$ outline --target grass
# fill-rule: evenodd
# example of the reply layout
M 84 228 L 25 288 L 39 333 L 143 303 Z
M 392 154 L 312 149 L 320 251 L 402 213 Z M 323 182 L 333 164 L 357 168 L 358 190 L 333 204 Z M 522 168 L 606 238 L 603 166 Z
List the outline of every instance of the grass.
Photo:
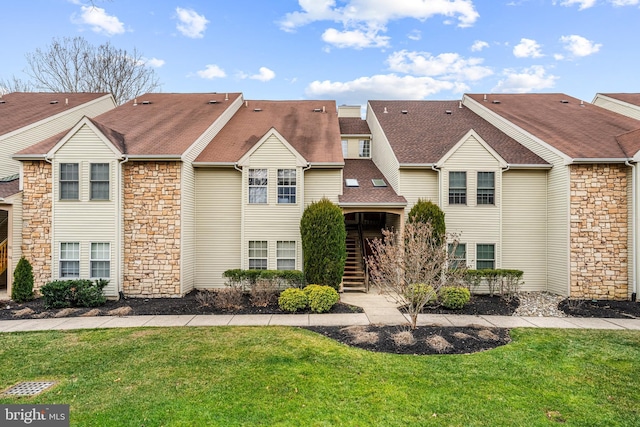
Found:
M 60 384 L 39 396 L 16 398 L 0 397 L 0 404 L 70 403 L 72 426 L 232 426 L 236 425 L 295 426 L 441 426 L 543 426 L 561 424 L 568 426 L 640 426 L 640 331 L 519 329 L 512 331 L 513 342 L 507 346 L 472 355 L 408 356 L 372 353 L 350 348 L 302 329 L 280 327 L 224 328 L 123 329 L 2 334 L 0 391 L 20 381 L 55 380 Z

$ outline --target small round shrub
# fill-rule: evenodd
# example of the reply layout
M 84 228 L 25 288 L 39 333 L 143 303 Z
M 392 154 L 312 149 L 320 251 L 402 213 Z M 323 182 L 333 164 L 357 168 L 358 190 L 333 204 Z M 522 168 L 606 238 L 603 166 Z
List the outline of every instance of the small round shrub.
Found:
M 305 292 L 298 288 L 288 288 L 283 291 L 278 299 L 278 304 L 280 308 L 284 311 L 290 312 L 294 312 L 305 309 L 308 305 L 308 298 Z
M 436 303 L 437 299 L 437 295 L 433 287 L 429 285 L 422 283 L 416 283 L 408 286 L 406 293 L 404 296 L 407 302 L 413 307 L 420 305 Z
M 470 300 L 470 293 L 468 289 L 464 287 L 452 286 L 445 286 L 440 289 L 439 299 L 443 307 L 450 309 L 462 309 Z
M 310 285 L 304 288 L 304 292 L 308 294 L 309 306 L 312 311 L 316 313 L 321 313 L 328 312 L 340 299 L 338 292 L 333 287 L 317 285 Z

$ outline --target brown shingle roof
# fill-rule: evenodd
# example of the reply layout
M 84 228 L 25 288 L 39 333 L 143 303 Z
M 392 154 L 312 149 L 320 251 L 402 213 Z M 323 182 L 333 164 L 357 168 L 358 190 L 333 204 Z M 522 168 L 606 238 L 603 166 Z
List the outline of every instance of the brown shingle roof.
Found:
M 1 99 L 5 102 L 0 102 L 0 135 L 6 134 L 60 113 L 64 112 L 107 95 L 104 93 L 34 93 L 14 92 L 2 96 Z
M 468 96 L 490 110 L 549 144 L 573 159 L 621 159 L 633 156 L 640 148 L 640 138 L 628 137 L 625 142 L 625 150 L 618 144 L 617 137 L 640 128 L 640 121 L 627 117 L 588 103 L 583 103 L 578 99 L 562 94 L 495 94 L 487 95 L 487 101 L 484 101 L 484 95 L 474 94 Z
M 0 198 L 4 198 L 10 196 L 19 192 L 19 179 L 17 176 L 13 179 L 7 180 L 0 180 Z
M 334 101 L 248 101 L 248 106 L 243 106 L 202 152 L 195 161 L 205 163 L 235 163 L 254 146 L 271 128 L 275 128 L 299 154 L 311 163 L 335 163 L 339 164 L 343 162 L 339 124 Z M 321 112 L 323 105 L 326 112 Z M 320 112 L 313 111 L 320 109 Z
M 224 94 L 198 94 L 154 93 L 141 96 L 118 107 L 92 119 L 93 123 L 125 154 L 143 156 L 178 156 L 184 153 L 202 134 L 241 94 L 237 93 L 229 93 L 227 102 Z M 18 154 L 46 154 L 60 139 L 59 135 L 23 150 Z M 214 99 L 217 103 L 208 103 Z
M 344 179 L 357 179 L 359 187 L 347 187 L 343 181 L 343 193 L 339 198 L 339 203 L 378 204 L 389 204 L 404 205 L 408 202 L 403 196 L 399 196 L 388 183 L 381 172 L 372 160 L 368 159 L 346 159 L 343 174 Z M 374 187 L 372 180 L 380 178 L 385 179 L 387 187 Z
M 633 105 L 640 106 L 640 93 L 603 93 L 602 95 L 628 103 Z
M 340 133 L 344 135 L 367 135 L 371 133 L 369 128 L 368 123 L 360 118 L 344 117 L 340 117 L 339 120 L 340 129 Z
M 509 164 L 524 164 L 547 165 L 545 161 L 465 107 L 459 108 L 459 101 L 368 101 L 382 128 L 400 164 L 435 164 L 472 129 L 500 155 Z

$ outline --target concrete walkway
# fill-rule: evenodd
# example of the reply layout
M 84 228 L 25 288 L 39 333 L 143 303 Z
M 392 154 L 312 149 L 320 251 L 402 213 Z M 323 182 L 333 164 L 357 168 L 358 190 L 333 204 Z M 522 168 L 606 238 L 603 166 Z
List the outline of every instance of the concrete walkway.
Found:
M 406 324 L 407 320 L 399 310 L 392 298 L 376 293 L 374 289 L 371 293 L 347 293 L 340 295 L 343 302 L 363 308 L 364 313 L 330 314 L 287 314 L 265 315 L 175 315 L 111 317 L 107 316 L 12 320 L 0 320 L 0 332 L 11 332 L 45 330 L 59 330 L 130 327 L 171 327 L 194 326 L 262 326 L 273 325 L 296 326 L 338 326 L 361 325 L 399 325 Z M 509 328 L 522 327 L 548 328 L 607 329 L 614 330 L 640 330 L 640 319 L 569 318 L 551 317 L 538 317 L 447 315 L 431 314 L 420 314 L 418 318 L 418 326 L 475 326 Z

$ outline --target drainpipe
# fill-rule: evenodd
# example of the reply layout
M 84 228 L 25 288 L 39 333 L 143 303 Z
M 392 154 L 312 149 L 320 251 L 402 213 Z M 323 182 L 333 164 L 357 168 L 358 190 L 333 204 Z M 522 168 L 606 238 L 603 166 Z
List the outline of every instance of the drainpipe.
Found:
M 441 170 L 436 165 L 432 165 L 431 168 L 433 171 L 437 172 L 438 176 L 438 206 L 442 209 L 441 199 L 442 199 L 441 177 Z
M 637 218 L 636 193 L 636 165 L 631 163 L 628 159 L 624 164 L 632 168 L 632 263 L 633 267 L 632 284 L 632 291 L 631 300 L 636 302 L 637 294 L 637 252 L 636 248 L 637 232 L 637 228 L 636 224 Z
M 500 264 L 499 268 L 503 268 L 502 262 L 503 256 L 503 206 L 502 202 L 503 198 L 503 174 L 511 169 L 508 163 L 507 166 L 501 169 L 500 183 L 499 202 L 499 241 L 500 249 L 499 247 L 500 253 Z M 497 186 L 494 182 L 494 191 Z
M 239 167 L 237 161 L 234 165 L 234 168 L 241 173 L 241 234 L 240 238 L 241 242 L 241 256 L 240 260 L 241 262 L 241 268 L 245 268 L 245 223 L 244 219 L 245 207 L 244 179 L 243 168 Z
M 51 268 L 51 275 L 50 279 L 54 280 L 53 274 L 54 270 L 53 261 L 55 252 L 55 219 L 54 221 L 55 210 L 54 205 L 55 201 L 53 200 L 54 194 L 54 167 L 52 159 L 45 155 L 44 159 L 47 163 L 51 164 L 51 169 L 52 189 L 51 194 L 52 198 L 51 211 L 51 225 L 50 229 L 51 241 L 51 259 L 52 263 Z
M 125 154 L 119 163 L 118 179 L 117 186 L 118 191 L 117 216 L 117 232 L 116 239 L 118 251 L 118 270 L 117 274 L 118 280 L 118 295 L 120 299 L 124 298 L 123 288 L 124 270 L 124 251 L 122 238 L 123 232 L 123 224 L 124 220 L 123 213 L 124 209 L 123 208 L 124 191 L 123 184 L 123 164 L 129 162 L 129 157 Z

